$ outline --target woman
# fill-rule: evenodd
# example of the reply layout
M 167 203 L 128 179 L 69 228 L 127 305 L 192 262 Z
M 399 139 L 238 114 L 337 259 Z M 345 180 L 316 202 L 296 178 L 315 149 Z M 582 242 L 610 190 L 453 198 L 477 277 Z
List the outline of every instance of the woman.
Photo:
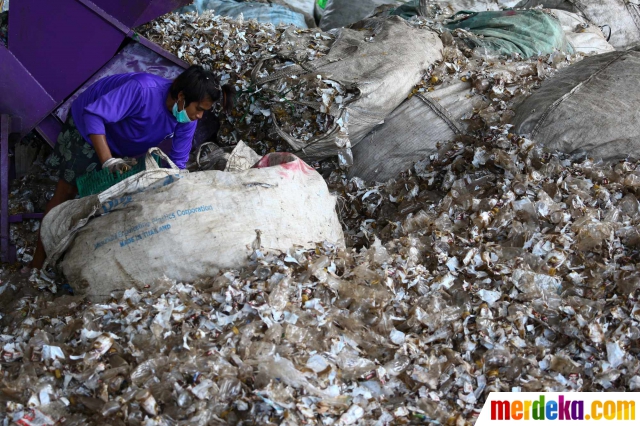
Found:
M 152 74 L 134 73 L 109 76 L 94 83 L 73 102 L 70 114 L 59 136 L 54 152 L 48 160 L 49 165 L 58 169 L 59 179 L 54 196 L 46 206 L 45 215 L 54 207 L 77 196 L 76 178 L 91 171 L 106 168 L 112 172 L 123 172 L 129 170 L 131 164 L 123 157 L 135 157 L 145 154 L 150 148 L 158 146 L 165 138 L 174 140 L 169 158 L 182 170 L 188 159 L 198 119 L 218 101 L 225 110 L 232 106 L 234 92 L 232 87 L 228 85 L 221 87 L 212 73 L 199 66 L 192 66 L 173 81 Z M 31 267 L 41 269 L 46 257 L 43 245 L 39 239 Z

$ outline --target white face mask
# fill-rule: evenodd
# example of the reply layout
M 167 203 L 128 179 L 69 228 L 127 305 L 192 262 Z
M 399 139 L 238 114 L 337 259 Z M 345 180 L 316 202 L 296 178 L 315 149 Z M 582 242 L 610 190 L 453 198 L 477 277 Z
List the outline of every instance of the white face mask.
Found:
M 180 111 L 178 111 L 178 103 L 177 100 L 173 107 L 172 112 L 174 116 L 179 123 L 188 123 L 192 121 L 186 112 L 186 109 L 184 108 Z M 186 107 L 186 103 L 185 101 L 185 105 Z

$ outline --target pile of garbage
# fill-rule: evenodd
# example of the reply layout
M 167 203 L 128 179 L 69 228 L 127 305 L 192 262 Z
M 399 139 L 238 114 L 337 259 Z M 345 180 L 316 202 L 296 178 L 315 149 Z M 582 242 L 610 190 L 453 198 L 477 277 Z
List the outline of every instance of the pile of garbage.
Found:
M 469 48 L 463 40 L 455 35 L 461 31 L 452 32 L 442 28 L 440 35 L 443 46 L 443 59 L 431 66 L 406 100 L 384 119 L 383 123 L 371 131 L 353 150 L 354 165 L 348 172 L 348 177 L 359 177 L 367 181 L 385 182 L 411 167 L 415 162 L 438 153 L 438 143 L 454 139 L 457 135 L 481 133 L 490 126 L 509 124 L 513 120 L 517 106 L 557 72 L 583 59 L 585 54 L 581 52 L 572 54 L 556 50 L 549 54 L 531 58 L 523 58 L 515 52 L 507 56 Z M 430 28 L 434 23 L 424 18 L 412 18 L 410 23 L 419 28 Z
M 545 79 L 552 77 L 554 73 L 583 59 L 584 54 L 571 54 L 560 51 L 530 59 L 521 58 L 518 54 L 509 57 L 481 54 L 472 51 L 457 37 L 445 30 L 441 37 L 445 47 L 443 53 L 444 59 L 425 75 L 421 82 L 414 88 L 412 95 L 431 92 L 463 83 L 469 103 L 473 104 L 473 113 L 462 118 L 473 129 L 481 129 L 490 126 L 510 123 L 515 114 L 514 107 L 528 97 Z M 423 17 L 414 21 L 415 25 L 427 25 Z
M 315 112 L 308 104 L 338 102 L 349 96 L 340 88 L 335 88 L 333 82 L 315 78 L 291 80 L 277 88 L 261 90 L 253 86 L 255 80 L 276 72 L 290 63 L 276 58 L 276 48 L 281 36 L 286 30 L 285 26 L 274 27 L 270 24 L 259 24 L 254 20 L 236 20 L 219 16 L 207 11 L 200 15 L 193 13 L 167 15 L 140 28 L 140 33 L 169 52 L 190 63 L 204 66 L 220 75 L 221 84 L 233 84 L 238 92 L 235 106 L 229 114 L 220 113 L 221 127 L 217 141 L 223 145 L 234 145 L 241 140 L 248 143 L 260 154 L 286 150 L 287 146 L 273 128 L 272 114 L 288 118 L 280 124 L 300 139 L 309 139 L 314 135 L 324 133 L 333 125 L 328 114 Z M 331 35 L 312 30 L 298 29 L 292 27 L 288 30 L 304 37 L 304 48 L 297 51 L 299 61 L 308 61 L 325 56 L 334 40 Z M 259 71 L 252 73 L 260 63 Z
M 461 426 L 474 423 L 489 392 L 633 391 L 640 389 L 639 337 L 640 246 L 640 162 L 622 161 L 605 164 L 580 153 L 572 155 L 550 152 L 512 130 L 513 105 L 531 92 L 547 77 L 583 57 L 559 52 L 535 59 L 478 57 L 450 33 L 442 30 L 443 60 L 433 65 L 412 93 L 412 98 L 433 96 L 461 84 L 470 112 L 454 119 L 467 125 L 447 142 L 434 143 L 434 152 L 388 182 L 372 184 L 335 170 L 327 180 L 330 189 L 339 196 L 338 211 L 347 241 L 346 250 L 324 241 L 311 250 L 294 247 L 281 255 L 266 251 L 258 236 L 242 269 L 226 269 L 189 284 L 159 278 L 145 288 L 130 289 L 104 303 L 94 304 L 79 296 L 24 296 L 1 318 L 0 419 L 6 423 L 82 425 L 104 423 L 116 425 L 301 424 L 346 425 L 426 422 Z M 189 62 L 206 65 L 222 75 L 222 83 L 233 83 L 240 93 L 235 110 L 225 116 L 219 142 L 226 146 L 245 139 L 262 153 L 290 149 L 274 130 L 274 116 L 285 131 L 301 139 L 323 133 L 332 125 L 329 112 L 316 113 L 310 105 L 345 102 L 349 91 L 329 79 L 284 77 L 283 87 L 257 86 L 253 83 L 290 65 L 324 57 L 334 43 L 333 33 L 283 28 L 205 15 L 168 15 L 142 28 L 143 35 Z M 299 60 L 283 61 L 277 42 L 289 32 L 300 39 Z M 412 27 L 429 26 L 431 21 L 414 17 Z
M 408 95 L 424 94 L 445 110 L 448 102 L 459 111 L 444 111 L 455 121 L 461 122 L 460 131 L 474 131 L 487 125 L 508 124 L 514 116 L 513 106 L 530 95 L 542 80 L 591 53 L 589 46 L 598 46 L 597 53 L 611 49 L 600 31 L 566 12 L 536 9 L 504 12 L 485 12 L 471 15 L 478 28 L 497 35 L 492 26 L 500 27 L 500 38 L 494 37 L 491 45 L 501 46 L 496 52 L 479 47 L 477 40 L 489 40 L 482 33 L 475 35 L 462 28 L 447 29 L 441 16 L 430 18 L 415 16 L 408 20 L 404 33 L 413 32 L 416 37 L 396 37 L 392 29 L 402 26 L 379 11 L 377 18 L 357 24 L 350 30 L 343 29 L 327 32 L 258 24 L 254 21 L 235 21 L 206 12 L 200 15 L 188 13 L 167 15 L 141 28 L 139 32 L 190 63 L 200 64 L 221 72 L 222 82 L 234 84 L 239 93 L 236 107 L 231 114 L 223 115 L 217 144 L 225 147 L 243 140 L 260 154 L 276 151 L 290 151 L 317 167 L 317 161 L 337 156 L 339 166 L 346 168 L 355 165 L 364 179 L 371 179 L 374 173 L 361 163 L 380 163 L 357 151 L 382 152 L 365 147 L 355 148 L 377 124 L 392 121 L 391 111 L 402 103 L 404 89 L 392 72 L 385 73 L 386 79 L 378 84 L 370 84 L 374 71 L 367 69 L 359 73 L 350 68 L 345 46 L 361 51 L 377 65 L 363 64 L 359 68 L 381 69 L 396 60 L 376 54 L 378 46 L 366 47 L 378 42 L 381 49 L 416 51 L 410 41 L 419 36 L 425 39 L 417 48 L 425 58 L 418 65 L 407 62 L 404 66 L 412 82 L 419 82 Z M 525 43 L 527 52 L 542 50 L 548 53 L 524 59 L 517 49 L 505 56 L 504 52 Z M 536 29 L 538 37 L 525 36 L 516 30 L 520 23 Z M 402 163 L 382 174 L 385 180 L 411 165 Z M 384 87 L 387 96 L 400 94 L 399 98 L 383 99 L 384 95 L 373 90 Z M 414 70 L 419 68 L 423 79 L 413 79 Z M 446 140 L 442 131 L 436 130 L 436 140 Z M 502 20 L 516 22 L 508 28 L 501 24 Z M 574 26 L 594 32 L 578 33 Z M 468 43 L 470 37 L 475 40 L 476 48 Z M 425 145 L 432 146 L 429 134 Z M 427 41 L 430 33 L 437 39 Z M 360 45 L 358 35 L 366 40 Z M 351 79 L 343 77 L 347 70 Z M 403 59 L 412 56 L 402 53 Z M 397 153 L 396 147 L 387 147 Z M 421 108 L 404 105 L 409 109 Z
M 388 424 L 397 421 L 425 421 L 461 425 L 474 422 L 489 391 L 622 391 L 640 388 L 638 295 L 640 275 L 636 267 L 640 237 L 640 209 L 635 193 L 640 177 L 638 163 L 623 162 L 607 167 L 589 159 L 550 154 L 528 140 L 509 132 L 509 126 L 492 128 L 484 137 L 462 139 L 441 146 L 439 153 L 386 185 L 366 186 L 360 179 L 345 180 L 336 172 L 330 182 L 345 200 L 340 212 L 353 248 L 341 251 L 329 244 L 319 244 L 315 250 L 292 250 L 277 257 L 255 248 L 250 265 L 242 270 L 228 270 L 190 285 L 161 280 L 142 291 L 131 290 L 108 303 L 94 305 L 69 297 L 46 303 L 41 297 L 25 298 L 4 318 L 2 364 L 3 416 L 10 421 L 35 417 L 47 425 L 63 419 L 70 425 L 98 423 L 158 425 L 234 423 L 245 420 L 257 423 Z
M 419 82 L 425 69 L 441 58 L 441 43 L 436 32 L 425 28 L 418 28 L 397 17 L 370 20 L 359 27 L 327 33 L 281 26 L 275 29 L 270 25 L 259 25 L 254 21 L 233 21 L 207 12 L 198 16 L 191 14 L 170 14 L 142 28 L 141 33 L 189 62 L 222 71 L 221 82 L 235 84 L 239 94 L 234 112 L 223 117 L 217 143 L 227 145 L 241 139 L 261 154 L 274 150 L 289 150 L 311 163 L 338 155 L 343 166 L 352 164 L 350 149 L 409 95 L 413 85 Z M 226 34 L 232 27 L 240 36 L 233 42 Z M 268 37 L 269 41 L 263 44 L 253 44 L 257 42 Z
M 44 211 L 47 203 L 53 196 L 55 187 L 58 179 L 54 171 L 44 163 L 51 150 L 48 144 L 34 135 L 30 134 L 14 146 L 13 152 L 15 160 L 17 178 L 11 181 L 9 196 L 9 216 L 26 215 Z M 10 224 L 10 243 L 16 246 L 17 261 L 24 265 L 28 264 L 32 259 L 40 226 L 40 220 L 27 219 L 20 222 Z

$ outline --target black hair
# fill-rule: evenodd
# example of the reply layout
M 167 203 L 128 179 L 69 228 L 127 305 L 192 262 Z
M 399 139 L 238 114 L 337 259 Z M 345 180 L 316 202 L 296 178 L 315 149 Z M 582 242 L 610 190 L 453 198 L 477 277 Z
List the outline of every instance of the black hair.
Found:
M 177 99 L 180 92 L 184 93 L 186 106 L 194 102 L 200 102 L 208 99 L 214 102 L 220 101 L 224 110 L 229 111 L 233 105 L 235 96 L 235 89 L 228 84 L 220 87 L 219 81 L 212 72 L 205 70 L 202 66 L 196 65 L 192 65 L 175 79 L 170 89 L 170 93 L 173 98 Z

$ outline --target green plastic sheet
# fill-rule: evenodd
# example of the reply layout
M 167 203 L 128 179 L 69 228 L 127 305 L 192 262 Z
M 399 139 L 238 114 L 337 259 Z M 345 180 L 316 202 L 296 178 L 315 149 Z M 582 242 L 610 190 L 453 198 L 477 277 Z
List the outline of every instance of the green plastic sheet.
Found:
M 553 53 L 555 49 L 567 53 L 574 53 L 572 49 L 558 19 L 541 10 L 506 10 L 502 11 L 472 12 L 460 12 L 454 16 L 469 15 L 465 18 L 445 25 L 448 30 L 463 29 L 472 32 L 472 36 L 463 38 L 473 48 L 484 48 L 496 54 L 503 55 L 509 55 L 516 53 L 526 58 Z

